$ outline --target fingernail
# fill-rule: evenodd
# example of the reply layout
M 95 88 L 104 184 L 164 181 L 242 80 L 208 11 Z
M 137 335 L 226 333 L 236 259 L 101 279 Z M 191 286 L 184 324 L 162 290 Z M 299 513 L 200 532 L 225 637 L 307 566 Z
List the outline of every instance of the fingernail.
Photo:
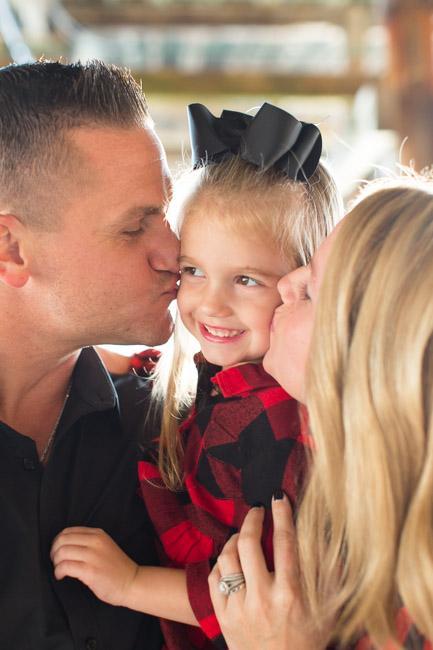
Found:
M 279 489 L 275 491 L 273 495 L 273 499 L 276 501 L 282 500 L 284 497 L 284 492 L 280 489 Z
M 265 506 L 260 502 L 255 502 L 252 506 L 252 508 L 261 508 Z

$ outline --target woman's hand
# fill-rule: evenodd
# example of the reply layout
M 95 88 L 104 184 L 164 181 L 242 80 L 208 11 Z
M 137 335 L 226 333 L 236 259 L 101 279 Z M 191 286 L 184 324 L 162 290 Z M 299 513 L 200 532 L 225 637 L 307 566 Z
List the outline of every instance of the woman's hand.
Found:
M 79 579 L 91 589 L 98 598 L 113 605 L 121 605 L 126 601 L 137 574 L 138 568 L 137 564 L 130 559 L 105 532 L 100 529 L 81 527 L 71 527 L 63 530 L 54 540 L 50 554 L 54 567 L 55 577 L 59 580 L 67 576 Z
M 267 569 L 260 541 L 264 516 L 264 507 L 252 508 L 246 518 L 239 534 L 233 536 L 226 544 L 209 578 L 209 583 L 212 602 L 229 650 L 320 650 L 326 647 L 327 634 L 312 627 L 312 623 L 306 612 L 303 602 L 297 555 L 296 531 L 288 498 L 284 495 L 282 499 L 273 499 L 274 535 L 273 540 L 275 572 L 271 574 Z M 218 586 L 221 576 L 234 574 L 244 572 L 246 588 L 228 596 L 221 595 Z

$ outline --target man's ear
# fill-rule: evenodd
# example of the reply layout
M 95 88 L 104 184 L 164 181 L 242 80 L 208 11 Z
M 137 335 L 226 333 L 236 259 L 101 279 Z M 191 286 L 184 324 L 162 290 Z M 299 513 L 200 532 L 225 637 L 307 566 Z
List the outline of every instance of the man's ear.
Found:
M 23 253 L 23 240 L 24 228 L 20 221 L 13 215 L 9 214 L 0 214 L 0 281 L 11 287 L 17 288 L 21 288 L 27 283 L 29 276 L 29 272 L 25 257 Z

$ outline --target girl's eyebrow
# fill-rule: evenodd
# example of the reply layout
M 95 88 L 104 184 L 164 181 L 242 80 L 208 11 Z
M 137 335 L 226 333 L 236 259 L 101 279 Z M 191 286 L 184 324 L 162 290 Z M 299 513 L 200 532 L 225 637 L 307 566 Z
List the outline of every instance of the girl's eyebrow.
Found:
M 268 278 L 280 277 L 280 275 L 276 274 L 271 271 L 267 271 L 262 268 L 246 267 L 232 267 L 230 268 L 226 268 L 227 272 L 239 275 L 259 275 L 263 277 L 270 277 Z M 194 259 L 185 255 L 179 255 L 178 260 L 178 264 L 188 264 L 200 266 Z
M 268 277 L 280 277 L 279 274 L 276 274 L 271 271 L 267 271 L 263 269 L 250 267 L 240 267 L 238 268 L 232 268 L 232 272 L 239 274 L 250 275 L 250 274 L 263 276 Z
M 193 259 L 189 257 L 184 255 L 179 255 L 177 260 L 180 265 L 180 263 L 191 262 L 192 260 Z

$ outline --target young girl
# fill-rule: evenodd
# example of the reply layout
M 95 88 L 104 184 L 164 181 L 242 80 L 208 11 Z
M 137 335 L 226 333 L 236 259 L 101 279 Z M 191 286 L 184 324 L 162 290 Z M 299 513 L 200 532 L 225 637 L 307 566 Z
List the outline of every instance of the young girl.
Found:
M 310 261 L 312 254 L 340 217 L 340 200 L 334 181 L 321 161 L 321 136 L 316 126 L 302 123 L 281 109 L 265 104 L 254 117 L 226 111 L 217 119 L 201 105 L 189 106 L 194 168 L 177 185 L 168 216 L 181 241 L 178 305 L 182 323 L 177 322 L 172 358 L 160 360 L 153 391 L 156 408 L 162 415 L 160 440 L 139 468 L 142 494 L 157 534 L 163 567 L 137 567 L 103 532 L 81 528 L 67 529 L 56 538 L 51 552 L 58 580 L 67 575 L 81 579 L 103 600 L 163 617 L 162 624 L 167 647 L 180 649 L 226 647 L 211 605 L 207 581 L 211 567 L 230 535 L 239 529 L 251 505 L 259 501 L 269 509 L 273 493 L 283 489 L 296 504 L 305 468 L 305 452 L 296 403 L 264 370 L 261 361 L 268 347 L 273 312 L 281 302 L 277 289 L 278 279 L 291 270 Z M 195 358 L 183 342 L 187 328 L 202 350 Z M 262 537 L 269 564 L 272 568 L 270 520 Z M 231 576 L 225 587 L 228 594 L 244 587 L 242 576 Z M 194 360 L 198 369 L 192 382 L 188 377 Z

